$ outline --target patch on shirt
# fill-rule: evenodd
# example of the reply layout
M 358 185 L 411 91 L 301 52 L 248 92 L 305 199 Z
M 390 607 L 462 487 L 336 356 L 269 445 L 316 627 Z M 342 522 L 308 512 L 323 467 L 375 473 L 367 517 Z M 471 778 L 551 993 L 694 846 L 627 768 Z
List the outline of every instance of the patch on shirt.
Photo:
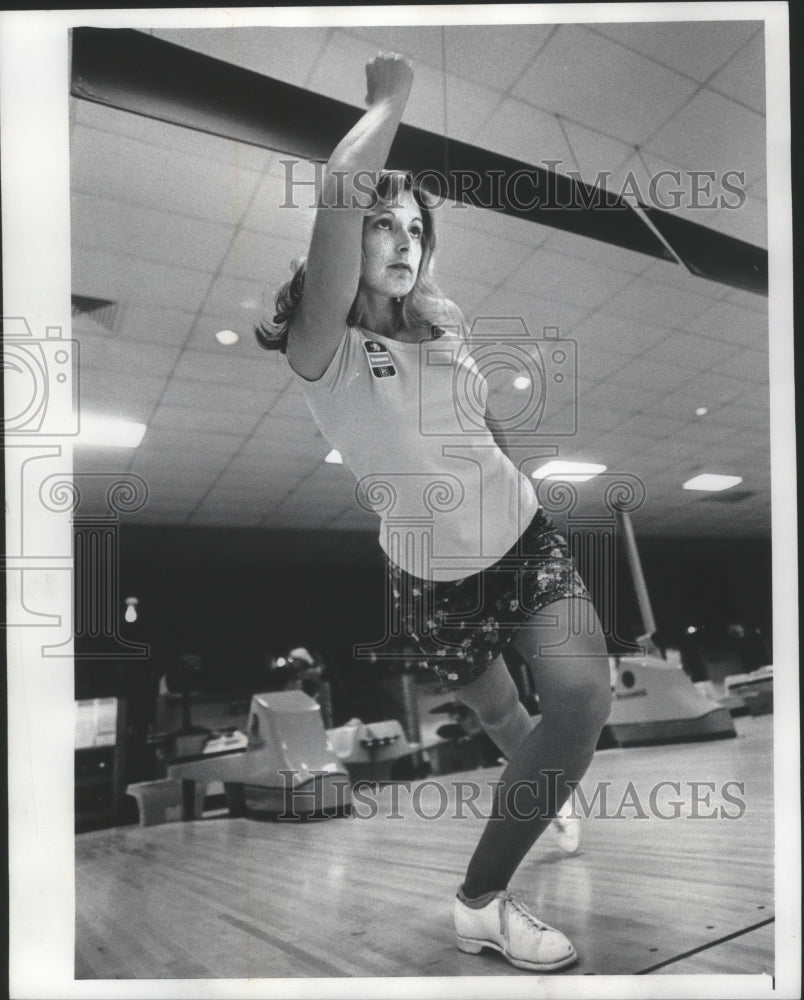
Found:
M 391 377 L 396 375 L 396 371 L 390 354 L 384 345 L 376 341 L 366 340 L 363 343 L 373 375 L 378 378 Z

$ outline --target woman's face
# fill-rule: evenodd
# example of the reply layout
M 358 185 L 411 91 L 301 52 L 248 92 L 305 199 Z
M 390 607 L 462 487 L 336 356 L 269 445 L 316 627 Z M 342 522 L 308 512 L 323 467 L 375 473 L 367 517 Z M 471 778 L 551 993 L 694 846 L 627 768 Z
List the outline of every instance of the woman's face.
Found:
M 365 221 L 362 244 L 364 259 L 361 281 L 362 288 L 367 293 L 385 297 L 402 297 L 407 295 L 414 286 L 418 273 L 422 255 L 423 222 L 421 210 L 411 191 L 403 190 L 389 206 L 369 215 Z

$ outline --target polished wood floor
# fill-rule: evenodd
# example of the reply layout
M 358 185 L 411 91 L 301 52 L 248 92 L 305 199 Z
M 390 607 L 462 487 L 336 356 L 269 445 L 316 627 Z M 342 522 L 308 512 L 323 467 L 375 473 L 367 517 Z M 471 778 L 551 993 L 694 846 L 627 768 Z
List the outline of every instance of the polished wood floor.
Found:
M 483 823 L 464 808 L 464 818 L 455 818 L 459 782 L 477 782 L 487 789 L 501 769 L 491 768 L 399 787 L 396 808 L 388 786 L 365 798 L 360 817 L 293 823 L 224 817 L 145 828 L 130 827 L 84 834 L 76 837 L 76 979 L 175 979 L 313 977 L 525 976 L 492 952 L 465 956 L 454 947 L 452 899 Z M 549 830 L 521 866 L 512 883 L 537 914 L 572 937 L 580 956 L 578 965 L 560 975 L 737 973 L 774 974 L 772 716 L 736 719 L 737 739 L 598 752 L 584 785 L 588 798 L 607 781 L 605 813 L 585 822 L 582 849 L 575 855 L 561 854 Z M 672 814 L 671 800 L 684 802 L 678 819 L 660 818 Z M 679 783 L 681 794 L 665 784 L 650 798 L 659 781 Z M 478 803 L 491 799 L 489 788 Z

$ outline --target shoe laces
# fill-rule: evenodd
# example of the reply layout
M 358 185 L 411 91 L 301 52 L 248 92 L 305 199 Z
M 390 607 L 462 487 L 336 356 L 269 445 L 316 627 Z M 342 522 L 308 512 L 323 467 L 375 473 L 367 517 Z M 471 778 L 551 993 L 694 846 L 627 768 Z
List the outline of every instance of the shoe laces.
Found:
M 551 929 L 547 925 L 537 919 L 511 891 L 505 889 L 498 897 L 500 901 L 500 931 L 507 941 L 510 916 L 511 909 L 525 919 L 526 923 L 540 932 Z

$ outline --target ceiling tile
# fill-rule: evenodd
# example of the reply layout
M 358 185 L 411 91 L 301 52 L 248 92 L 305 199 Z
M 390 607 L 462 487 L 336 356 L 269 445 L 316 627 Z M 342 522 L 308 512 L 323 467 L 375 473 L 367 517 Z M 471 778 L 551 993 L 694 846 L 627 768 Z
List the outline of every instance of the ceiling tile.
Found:
M 752 428 L 756 415 L 756 411 L 746 406 L 741 395 L 714 405 L 706 419 L 717 425 L 730 427 L 743 432 Z M 763 422 L 763 426 L 768 427 L 767 423 Z
M 169 308 L 158 308 L 134 303 L 130 303 L 122 309 L 117 322 L 118 330 L 117 335 L 122 339 L 146 343 L 155 343 L 166 346 L 183 344 L 187 338 L 194 322 L 196 313 Z
M 436 278 L 443 293 L 450 299 L 457 304 L 466 317 L 470 316 L 482 300 L 493 291 L 493 286 L 482 282 L 448 278 L 446 285 L 438 281 L 438 267 L 436 263 Z
M 284 394 L 273 406 L 263 418 L 254 435 L 256 440 L 269 439 L 275 439 L 280 436 L 284 440 L 306 442 L 317 442 L 319 447 L 324 447 L 323 440 L 319 431 L 308 409 L 296 415 L 289 419 L 280 421 L 280 417 L 288 414 L 280 408 L 285 396 Z
M 550 298 L 563 301 L 592 310 L 617 295 L 619 291 L 633 280 L 630 274 L 543 250 L 537 250 L 510 278 L 508 284 L 526 291 L 529 285 Z
M 679 264 L 673 261 L 657 260 L 643 272 L 643 277 L 649 280 L 675 288 L 685 290 L 690 290 L 695 294 L 719 300 L 726 296 L 729 287 L 720 283 L 692 274 L 683 264 Z
M 486 121 L 499 103 L 499 94 L 474 82 L 451 75 L 444 76 L 440 70 L 419 65 L 414 67 L 413 85 L 403 120 L 411 125 L 464 142 L 472 141 L 480 122 Z M 444 98 L 446 88 L 446 104 Z
M 172 503 L 159 504 L 148 504 L 131 519 L 138 523 L 157 525 L 185 525 L 188 520 L 188 510 Z
M 583 182 L 615 192 L 619 190 L 612 180 L 615 168 L 625 162 L 633 153 L 633 146 L 611 137 L 597 130 L 591 129 L 574 122 L 561 119 L 572 155 L 570 162 L 557 168 L 565 174 L 570 170 L 577 171 Z
M 728 301 L 720 301 L 713 304 L 706 310 L 680 323 L 683 328 L 702 333 L 706 336 L 735 344 L 765 350 L 768 344 L 767 316 Z
M 608 431 L 593 439 L 591 446 L 599 457 L 599 461 L 610 466 L 608 471 L 618 471 L 625 467 L 623 463 L 639 452 L 646 450 L 654 439 L 649 436 L 635 432 L 623 433 L 619 427 L 612 431 Z
M 436 212 L 436 229 L 439 234 L 445 226 L 457 225 L 491 235 L 501 239 L 533 249 L 546 240 L 551 230 L 533 223 L 528 220 L 505 214 L 501 211 L 478 206 L 458 205 L 452 202 L 448 202 Z
M 643 254 L 612 245 L 603 241 L 588 238 L 555 228 L 539 227 L 547 237 L 542 246 L 546 249 L 580 259 L 587 260 L 634 274 L 644 272 L 651 262 L 651 258 Z
M 735 428 L 713 423 L 705 420 L 686 423 L 680 433 L 682 437 L 690 441 L 696 442 L 713 443 L 726 441 L 737 433 Z
M 145 303 L 193 312 L 198 310 L 208 291 L 211 276 L 206 273 L 100 251 L 75 248 L 72 255 L 72 294 L 114 300 L 124 305 Z
M 624 420 L 618 426 L 617 431 L 626 437 L 632 433 L 657 439 L 665 439 L 685 433 L 686 426 L 683 421 L 671 419 L 664 415 L 660 415 L 644 410 L 637 415 Z
M 168 380 L 164 377 L 150 377 L 142 375 L 132 380 L 127 371 L 113 368 L 108 370 L 88 369 L 81 373 L 80 388 L 80 404 L 83 412 L 100 413 L 138 421 L 147 421 L 155 405 L 165 390 Z
M 216 472 L 202 466 L 184 466 L 179 469 L 175 469 L 169 465 L 149 463 L 139 463 L 144 473 L 140 473 L 146 481 L 150 494 L 149 502 L 153 501 L 157 491 L 162 495 L 171 494 L 176 494 L 183 491 L 195 493 L 199 497 L 211 487 L 215 480 Z
M 608 430 L 618 426 L 623 419 L 622 411 L 615 411 L 609 408 L 592 406 L 585 394 L 578 402 L 577 415 L 579 431 L 584 434 Z M 583 362 L 581 366 L 583 371 Z
M 748 194 L 757 199 L 767 202 L 767 178 L 763 178 L 746 187 Z
M 205 270 L 211 273 L 218 269 L 234 235 L 233 227 L 117 201 L 75 193 L 71 200 L 71 233 L 73 245 L 87 249 L 108 251 L 126 257 L 139 257 L 160 263 L 173 264 L 177 261 L 193 259 L 193 270 Z
M 577 352 L 577 362 L 579 375 L 583 378 L 595 382 L 601 380 L 626 367 L 631 363 L 631 355 L 610 348 L 599 342 L 578 343 Z M 580 406 L 584 405 L 581 399 Z
M 241 446 L 242 440 L 241 436 L 196 430 L 192 431 L 188 430 L 183 431 L 149 426 L 143 439 L 143 446 L 157 451 L 182 450 L 190 451 L 201 450 L 231 457 Z
M 521 260 L 522 252 L 520 245 L 513 245 L 488 234 L 480 234 L 476 231 L 457 226 L 452 226 L 440 233 L 438 249 L 438 267 L 449 273 L 460 274 L 463 280 L 475 278 L 486 284 L 496 284 L 505 280 Z
M 765 113 L 765 63 L 764 56 L 765 44 L 764 31 L 760 30 L 707 84 L 710 88 L 748 105 L 760 113 Z
M 152 344 L 145 348 L 140 344 L 112 336 L 103 337 L 87 335 L 74 325 L 73 337 L 78 342 L 81 371 L 81 376 L 86 377 L 89 369 L 116 370 L 123 372 L 131 379 L 136 379 L 143 375 L 155 378 L 164 378 L 173 368 L 180 353 L 180 347 Z
M 263 358 L 258 359 L 231 354 L 223 356 L 210 352 L 184 349 L 173 372 L 177 378 L 205 382 L 211 385 L 229 385 L 253 391 L 255 396 L 260 398 L 262 406 L 271 404 L 277 397 L 277 393 L 271 391 L 267 381 L 268 365 L 254 362 L 262 362 Z
M 748 391 L 743 393 L 740 398 L 743 404 L 753 410 L 756 409 L 769 413 L 770 399 L 769 387 L 767 385 L 759 388 L 752 388 Z
M 591 30 L 605 35 L 609 38 L 696 80 L 702 82 L 724 65 L 762 22 L 738 21 L 696 21 L 681 21 L 609 24 L 596 24 Z
M 290 241 L 296 248 L 286 262 L 288 267 L 293 256 L 305 256 L 313 227 L 318 189 L 316 184 L 314 168 L 309 162 L 291 157 L 282 157 L 282 175 L 267 174 L 262 180 L 242 220 L 243 227 L 257 232 L 268 233 Z
M 76 443 L 73 452 L 73 465 L 76 484 L 81 490 L 81 478 L 88 475 L 99 475 L 107 474 L 113 476 L 119 475 L 127 468 L 132 456 L 132 450 L 128 448 L 104 447 L 80 445 Z
M 298 241 L 286 240 L 275 235 L 243 229 L 239 229 L 234 236 L 221 263 L 221 270 L 228 275 L 260 282 L 270 288 L 278 288 L 290 278 L 292 273 L 290 267 L 291 262 L 300 256 Z
M 704 405 L 710 406 L 731 401 L 745 396 L 748 388 L 747 383 L 711 372 L 707 372 L 688 379 L 685 385 L 685 392 L 689 395 L 699 395 L 704 401 Z
M 369 512 L 365 512 L 356 507 L 354 508 L 347 508 L 333 521 L 326 526 L 331 530 L 357 530 L 376 533 L 378 528 L 378 519 L 376 515 Z
M 228 224 L 236 224 L 251 201 L 260 178 L 260 173 L 245 168 L 233 171 L 216 162 L 165 148 L 159 148 L 128 138 L 94 130 L 78 125 L 71 136 L 71 183 L 73 190 Z
M 395 52 L 406 56 L 414 63 L 414 73 L 419 62 L 438 69 L 442 69 L 442 28 L 438 26 L 403 26 L 382 25 L 378 26 L 352 26 L 334 31 L 336 35 L 344 34 L 353 36 L 369 47 L 375 55 L 379 52 Z
M 262 282 L 219 274 L 208 287 L 203 303 L 204 312 L 228 320 L 227 325 L 243 336 L 252 331 L 254 324 L 273 314 L 275 290 Z
M 704 89 L 697 94 L 653 135 L 643 144 L 646 153 L 653 153 L 693 170 L 714 171 L 719 179 L 727 171 L 745 172 L 745 184 L 750 184 L 766 176 L 765 121 L 761 115 L 711 91 Z
M 223 505 L 219 507 L 202 507 L 192 512 L 187 523 L 192 526 L 247 527 L 256 528 L 260 526 L 265 512 L 261 509 L 248 506 L 239 508 Z
M 747 381 L 767 384 L 769 376 L 767 352 L 751 349 L 747 349 L 731 355 L 727 360 L 717 364 L 716 370 L 721 374 Z
M 257 147 L 117 109 L 72 97 L 70 106 L 75 108 L 75 121 L 92 129 L 114 133 L 144 143 L 167 148 L 175 152 L 179 151 L 193 157 L 214 160 L 233 170 L 246 169 L 262 171 L 270 168 L 276 154 Z
M 603 307 L 603 311 L 618 316 L 625 316 L 637 321 L 651 322 L 670 328 L 688 323 L 711 305 L 711 299 L 691 292 L 681 297 L 676 290 L 639 277 L 607 302 Z
M 171 378 L 168 383 L 161 401 L 166 407 L 206 407 L 210 402 L 210 391 L 205 382 Z M 264 412 L 266 408 L 259 399 L 255 399 L 255 394 L 252 390 L 226 386 L 216 386 L 214 392 L 214 406 L 223 410 L 253 414 Z
M 767 324 L 768 302 L 768 296 L 757 293 L 751 292 L 741 289 L 732 288 L 727 290 L 723 296 L 725 300 L 755 312 L 760 312 L 765 318 Z
M 581 409 L 587 404 L 594 408 L 604 409 L 623 414 L 636 414 L 654 398 L 656 390 L 649 386 L 631 385 L 625 392 L 622 385 L 607 382 L 599 384 L 590 391 L 580 395 L 579 405 Z
M 475 132 L 472 140 L 474 145 L 508 156 L 534 166 L 543 165 L 544 159 L 557 160 L 572 167 L 571 153 L 555 115 L 532 106 L 517 98 L 507 97 L 494 110 L 493 116 Z M 519 181 L 517 187 L 510 183 L 510 197 L 528 203 L 538 196 L 533 184 L 524 179 Z M 478 122 L 483 120 L 478 116 Z
M 228 455 L 213 452 L 194 451 L 190 452 L 170 450 L 162 451 L 150 449 L 143 444 L 136 451 L 131 464 L 131 471 L 141 475 L 147 482 L 152 473 L 162 476 L 167 472 L 171 472 L 177 481 L 181 481 L 184 470 L 204 471 L 212 475 L 221 472 L 228 464 Z
M 330 29 L 323 27 L 250 26 L 212 29 L 155 29 L 152 34 L 167 41 L 270 77 L 300 86 L 304 85 L 312 67 L 330 33 Z
M 685 387 L 668 394 L 657 394 L 646 409 L 652 413 L 665 415 L 674 419 L 689 421 L 701 418 L 695 418 L 695 410 L 705 403 L 698 395 L 688 393 L 687 389 Z
M 554 25 L 529 24 L 510 24 L 506 25 L 462 26 L 450 26 L 446 28 L 446 55 L 448 72 L 474 81 L 497 91 L 505 91 L 513 84 L 531 60 L 556 29 Z
M 679 109 L 695 90 L 695 83 L 581 26 L 562 25 L 540 52 L 532 65 L 512 90 L 513 94 L 547 111 L 557 112 L 586 126 L 596 128 L 626 143 L 640 143 L 655 130 L 658 125 Z M 610 100 L 613 93 L 619 95 L 616 101 Z
M 268 381 L 272 388 L 280 389 L 287 383 L 290 372 L 285 356 L 279 351 L 270 351 L 262 349 L 257 342 L 253 328 L 257 322 L 269 319 L 273 314 L 273 290 L 264 289 L 265 308 L 261 308 L 256 298 L 244 299 L 246 305 L 242 306 L 235 300 L 228 303 L 222 316 L 207 312 L 197 315 L 191 334 L 185 345 L 188 349 L 213 354 L 223 359 L 229 357 L 250 358 L 254 364 L 264 368 Z M 231 330 L 239 335 L 239 341 L 234 345 L 222 345 L 215 338 L 216 333 L 226 329 Z M 220 301 L 226 301 L 224 293 Z
M 639 320 L 617 316 L 598 310 L 569 328 L 570 334 L 578 343 L 579 358 L 581 357 L 585 345 L 599 345 L 604 349 L 609 345 L 615 350 L 626 354 L 637 355 L 666 339 L 668 335 L 668 329 Z
M 331 34 L 307 79 L 306 87 L 318 93 L 322 93 L 360 109 L 364 109 L 364 99 L 366 95 L 366 80 L 365 67 L 378 53 L 377 44 L 337 29 Z
M 496 289 L 480 302 L 475 311 L 474 322 L 483 317 L 522 318 L 531 337 L 539 337 L 544 327 L 557 327 L 561 330 L 569 329 L 585 315 L 586 311 L 576 306 L 543 297 L 537 294 L 525 295 L 512 289 Z
M 649 354 L 650 360 L 668 363 L 693 371 L 699 371 L 712 367 L 725 374 L 724 363 L 735 354 L 735 345 L 712 339 L 705 336 L 697 336 L 679 331 L 672 331 L 666 338 L 650 349 Z
M 260 422 L 260 416 L 256 413 L 233 413 L 219 412 L 214 407 L 200 412 L 197 407 L 190 408 L 172 407 L 159 404 L 148 423 L 151 429 L 171 429 L 177 431 L 190 431 L 199 430 L 216 433 L 237 435 L 242 438 L 248 436 Z

